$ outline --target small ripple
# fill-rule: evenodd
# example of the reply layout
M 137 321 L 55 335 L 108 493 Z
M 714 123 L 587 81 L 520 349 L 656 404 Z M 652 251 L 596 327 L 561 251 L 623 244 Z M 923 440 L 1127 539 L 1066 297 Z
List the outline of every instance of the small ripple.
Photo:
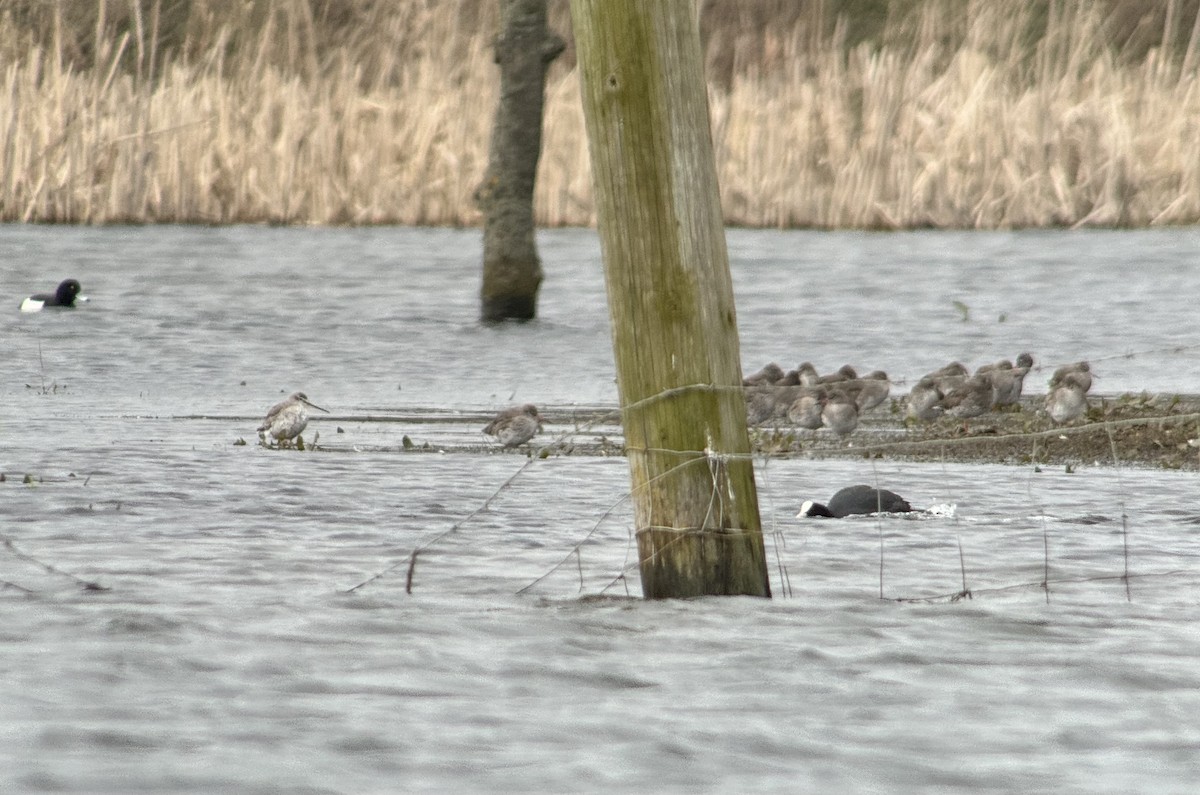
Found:
M 102 749 L 118 750 L 131 749 L 152 749 L 163 747 L 157 736 L 105 728 L 99 729 L 65 728 L 56 727 L 40 732 L 39 741 L 48 748 L 66 750 L 89 746 Z
M 1099 514 L 1087 514 L 1077 517 L 1070 517 L 1059 520 L 1068 524 L 1089 525 L 1093 525 L 1109 523 L 1116 521 L 1111 517 Z
M 112 617 L 106 622 L 105 629 L 109 634 L 120 635 L 157 635 L 171 633 L 181 629 L 182 623 L 166 616 L 147 613 L 129 613 Z

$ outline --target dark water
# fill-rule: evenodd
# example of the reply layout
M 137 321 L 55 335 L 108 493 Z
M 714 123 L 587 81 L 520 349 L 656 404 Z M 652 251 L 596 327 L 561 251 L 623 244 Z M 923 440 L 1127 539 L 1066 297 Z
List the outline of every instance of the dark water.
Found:
M 639 601 L 623 459 L 435 451 L 447 440 L 481 444 L 479 415 L 515 400 L 555 407 L 554 436 L 568 432 L 571 408 L 615 403 L 605 301 L 594 233 L 562 230 L 540 237 L 547 275 L 538 323 L 484 330 L 475 325 L 479 233 L 441 230 L 103 229 L 0 227 L 0 330 L 6 363 L 0 389 L 0 531 L 10 544 L 0 557 L 0 791 L 362 792 L 366 791 L 1191 792 L 1200 778 L 1200 521 L 1195 475 L 1085 465 L 1073 471 L 854 460 L 760 462 L 757 467 L 775 600 Z M 745 367 L 812 360 L 824 371 L 847 361 L 906 380 L 956 357 L 974 365 L 1029 349 L 1045 365 L 1090 358 L 1100 394 L 1142 389 L 1200 393 L 1194 306 L 1199 285 L 1196 232 L 891 235 L 730 232 Z M 794 520 L 799 503 L 851 482 L 879 482 L 944 515 L 828 522 Z M 257 419 L 281 394 L 298 388 L 334 413 L 311 424 L 328 451 L 267 451 L 252 444 Z M 93 302 L 74 313 L 18 315 L 19 297 L 79 277 Z M 417 548 L 412 595 L 404 594 L 408 555 Z M 400 453 L 403 434 L 434 452 Z

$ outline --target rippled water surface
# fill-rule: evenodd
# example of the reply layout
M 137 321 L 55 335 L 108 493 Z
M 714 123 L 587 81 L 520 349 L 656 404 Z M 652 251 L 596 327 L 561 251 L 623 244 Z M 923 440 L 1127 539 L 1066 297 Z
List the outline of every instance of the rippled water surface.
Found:
M 546 231 L 539 240 L 547 274 L 537 323 L 486 329 L 477 326 L 478 231 L 0 227 L 0 321 L 5 365 L 0 382 L 0 615 L 0 791 L 369 792 L 373 791 L 1192 792 L 1200 776 L 1200 516 L 1195 474 L 1085 466 L 1076 469 L 777 459 L 756 466 L 775 598 L 642 602 L 631 544 L 625 460 L 481 452 L 480 417 L 515 400 L 554 408 L 553 436 L 568 433 L 571 408 L 616 403 L 599 246 L 592 231 Z M 1195 316 L 1199 232 L 838 234 L 731 231 L 729 238 L 745 367 L 810 360 L 829 371 L 846 361 L 904 381 L 955 358 L 973 365 L 1030 350 L 1045 366 L 1088 358 L 1098 376 L 1095 392 L 1200 392 Z M 831 521 L 793 519 L 800 502 L 853 482 L 879 482 L 944 515 Z M 325 450 L 271 452 L 252 443 L 265 408 L 296 388 L 332 410 L 311 423 Z M 93 300 L 76 312 L 17 314 L 20 297 L 76 276 Z

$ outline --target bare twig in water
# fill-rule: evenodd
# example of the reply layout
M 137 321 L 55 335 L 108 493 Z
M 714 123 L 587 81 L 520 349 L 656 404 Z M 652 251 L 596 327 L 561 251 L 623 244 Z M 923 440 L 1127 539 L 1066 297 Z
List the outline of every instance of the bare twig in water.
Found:
M 965 566 L 965 559 L 960 535 L 956 535 L 957 542 L 960 561 L 960 568 L 962 588 L 958 598 L 965 598 L 969 599 L 973 598 L 970 590 L 967 585 Z
M 1117 475 L 1120 496 L 1124 568 L 1124 580 L 1126 591 L 1127 601 L 1132 601 L 1131 586 L 1129 578 L 1129 557 L 1128 516 L 1125 498 L 1125 491 L 1121 475 L 1121 468 L 1115 439 L 1110 425 L 1106 423 L 1106 429 L 1110 443 L 1114 465 Z
M 1045 595 L 1046 603 L 1049 604 L 1050 598 L 1050 594 L 1049 585 L 1050 581 L 1049 572 L 1049 547 L 1048 528 L 1044 506 L 1039 500 L 1038 507 L 1042 527 L 1043 543 L 1043 578 L 1041 585 Z M 1032 485 L 1032 481 L 1027 479 L 1026 484 L 1027 496 L 1030 502 L 1033 502 Z
M 406 574 L 405 590 L 406 594 L 412 595 L 412 586 L 418 552 L 414 549 L 410 556 L 409 565 Z
M 39 373 L 41 385 L 41 393 L 46 395 L 44 362 L 43 357 L 42 348 L 40 340 L 40 334 L 35 334 L 38 346 L 39 362 Z
M 1048 526 L 1046 520 L 1044 509 L 1041 514 L 1041 518 L 1043 534 L 1043 575 L 1042 586 L 1044 590 L 1047 604 L 1050 602 L 1050 592 L 1049 585 L 1050 581 L 1049 572 L 1049 549 Z

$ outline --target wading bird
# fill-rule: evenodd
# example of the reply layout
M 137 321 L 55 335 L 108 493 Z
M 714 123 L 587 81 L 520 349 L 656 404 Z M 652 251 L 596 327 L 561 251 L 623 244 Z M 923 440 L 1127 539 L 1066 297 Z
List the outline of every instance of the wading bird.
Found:
M 304 446 L 301 434 L 307 425 L 309 419 L 306 408 L 311 408 L 328 414 L 328 410 L 312 403 L 303 392 L 295 392 L 284 400 L 271 407 L 258 429 L 260 441 L 264 446 L 269 444 L 268 439 L 274 439 L 277 446 L 283 447 L 290 446 L 294 439 L 299 439 L 298 446 Z

